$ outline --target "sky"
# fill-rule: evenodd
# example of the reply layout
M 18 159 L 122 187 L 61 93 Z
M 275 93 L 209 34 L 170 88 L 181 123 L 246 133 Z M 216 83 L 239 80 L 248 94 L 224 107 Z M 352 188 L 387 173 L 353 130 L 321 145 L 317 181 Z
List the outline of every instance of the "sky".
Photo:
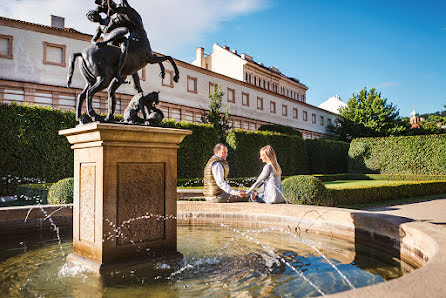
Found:
M 318 106 L 329 97 L 338 94 L 345 103 L 363 88 L 376 88 L 388 102 L 397 106 L 402 117 L 407 117 L 414 107 L 420 114 L 444 110 L 446 103 L 446 0 L 405 1 L 401 0 L 305 0 L 165 0 L 161 1 L 145 0 L 128 0 L 131 5 L 140 12 L 154 50 L 187 62 L 192 62 L 195 58 L 196 47 L 204 47 L 207 54 L 211 54 L 212 44 L 217 43 L 254 57 L 255 61 L 278 68 L 286 76 L 297 78 L 308 87 L 307 102 Z M 65 26 L 93 35 L 96 26 L 85 18 L 85 12 L 96 7 L 93 0 L 0 0 L 0 16 L 48 25 L 48 15 L 52 14 L 65 17 Z

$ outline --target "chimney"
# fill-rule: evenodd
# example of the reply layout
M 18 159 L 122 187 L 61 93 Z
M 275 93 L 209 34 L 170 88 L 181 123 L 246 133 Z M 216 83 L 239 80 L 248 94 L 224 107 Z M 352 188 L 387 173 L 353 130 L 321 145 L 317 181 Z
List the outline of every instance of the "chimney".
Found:
M 50 24 L 51 27 L 62 29 L 65 29 L 64 18 L 62 17 L 52 15 L 51 14 L 49 18 Z
M 235 50 L 232 50 L 233 53 L 237 55 L 237 50 L 233 49 Z
M 229 51 L 230 49 L 230 47 L 225 45 L 224 44 L 223 48 Z
M 202 47 L 198 47 L 196 50 L 196 61 L 198 62 L 198 66 L 205 68 L 204 50 L 204 48 Z

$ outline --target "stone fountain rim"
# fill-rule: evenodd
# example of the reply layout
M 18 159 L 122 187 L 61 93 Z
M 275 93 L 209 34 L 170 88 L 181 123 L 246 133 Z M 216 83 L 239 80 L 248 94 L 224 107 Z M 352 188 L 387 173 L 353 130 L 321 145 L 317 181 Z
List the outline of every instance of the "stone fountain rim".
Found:
M 177 203 L 179 223 L 200 224 L 220 222 L 234 225 L 249 226 L 256 226 L 269 225 L 274 222 L 277 227 L 286 226 L 294 221 L 301 225 L 301 230 L 305 230 L 305 225 L 310 225 L 308 232 L 321 232 L 326 235 L 329 228 L 335 228 L 336 233 L 331 235 L 337 238 L 349 239 L 355 231 L 355 220 L 359 230 L 373 232 L 381 236 L 394 236 L 399 244 L 401 251 L 411 251 L 413 259 L 417 257 L 425 262 L 422 266 L 412 272 L 401 277 L 385 282 L 331 295 L 338 297 L 388 297 L 390 292 L 392 296 L 403 297 L 439 297 L 442 293 L 446 293 L 446 238 L 446 230 L 436 225 L 425 222 L 419 222 L 403 217 L 373 213 L 364 211 L 326 207 L 284 204 L 276 205 L 271 205 L 255 203 L 241 203 L 219 204 L 204 202 L 188 202 L 181 201 Z M 314 219 L 322 216 L 324 221 L 315 222 Z

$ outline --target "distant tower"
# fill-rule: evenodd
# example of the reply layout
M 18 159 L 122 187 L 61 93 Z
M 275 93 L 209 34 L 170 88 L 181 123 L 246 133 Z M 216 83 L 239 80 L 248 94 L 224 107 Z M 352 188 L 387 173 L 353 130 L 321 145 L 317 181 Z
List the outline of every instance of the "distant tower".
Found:
M 418 113 L 416 112 L 415 107 L 412 112 L 410 114 L 411 118 L 410 116 L 410 124 L 412 125 L 412 129 L 413 128 L 419 127 L 420 118 Z

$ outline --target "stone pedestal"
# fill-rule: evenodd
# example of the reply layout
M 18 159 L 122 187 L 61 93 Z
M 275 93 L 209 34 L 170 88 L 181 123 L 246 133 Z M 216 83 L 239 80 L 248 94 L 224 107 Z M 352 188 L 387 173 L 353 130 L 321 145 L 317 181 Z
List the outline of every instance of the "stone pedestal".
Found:
M 163 128 L 114 124 L 92 123 L 74 128 L 60 131 L 59 134 L 67 137 L 74 150 L 74 195 L 73 218 L 73 253 L 68 257 L 69 261 L 80 262 L 99 272 L 109 269 L 145 262 L 158 258 L 174 257 L 178 255 L 177 248 L 176 213 L 177 149 L 180 142 L 192 131 Z

